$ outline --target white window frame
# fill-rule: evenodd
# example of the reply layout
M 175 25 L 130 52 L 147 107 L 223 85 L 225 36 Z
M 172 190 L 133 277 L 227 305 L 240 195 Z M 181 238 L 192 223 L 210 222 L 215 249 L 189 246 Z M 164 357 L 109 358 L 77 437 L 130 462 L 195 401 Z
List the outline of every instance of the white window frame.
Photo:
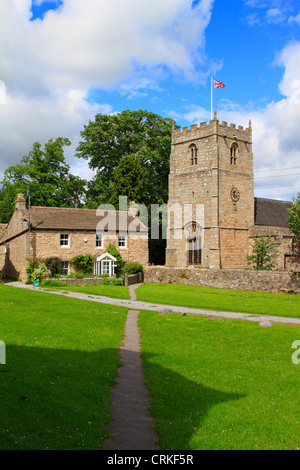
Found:
M 60 247 L 65 248 L 69 247 L 70 245 L 70 234 L 68 233 L 61 233 L 60 236 Z M 67 241 L 67 244 L 61 242 L 66 241 Z M 67 237 L 67 239 L 61 238 L 63 237 Z
M 103 248 L 103 233 L 96 233 L 96 248 Z
M 62 261 L 62 273 L 65 277 L 66 276 L 69 274 L 69 261 Z M 68 266 L 64 266 L 65 263 Z
M 125 249 L 127 246 L 127 239 L 126 235 L 119 235 L 118 238 L 118 248 L 123 249 Z M 121 241 L 120 239 L 124 239 L 124 240 L 122 240 L 122 242 L 124 241 L 124 245 L 119 243 L 121 242 L 119 241 Z

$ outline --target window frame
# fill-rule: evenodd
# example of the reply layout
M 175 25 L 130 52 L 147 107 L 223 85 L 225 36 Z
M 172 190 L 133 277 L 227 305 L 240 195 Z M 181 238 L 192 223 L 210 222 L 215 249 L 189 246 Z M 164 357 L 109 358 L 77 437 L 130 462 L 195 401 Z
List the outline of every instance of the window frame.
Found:
M 195 144 L 191 144 L 189 147 L 189 153 L 191 153 L 191 166 L 196 166 L 198 163 L 198 150 L 196 145 Z
M 118 248 L 123 249 L 125 249 L 127 246 L 127 236 L 125 235 L 118 235 Z M 124 245 L 122 244 L 120 244 L 120 239 L 124 239 L 123 242 L 124 240 Z
M 96 233 L 96 241 L 95 239 L 96 248 L 103 248 L 103 234 L 102 232 L 100 233 Z
M 70 265 L 69 261 L 62 261 L 62 275 L 67 276 L 68 276 L 69 272 Z M 64 266 L 65 263 L 68 266 Z
M 70 246 L 70 234 L 68 233 L 60 233 L 60 247 L 65 248 L 71 247 Z M 65 239 L 61 237 L 63 237 L 68 237 Z M 63 243 L 63 242 L 67 242 L 68 243 Z
M 233 143 L 230 148 L 230 164 L 232 165 L 236 165 L 237 163 L 237 155 L 238 145 L 235 143 Z

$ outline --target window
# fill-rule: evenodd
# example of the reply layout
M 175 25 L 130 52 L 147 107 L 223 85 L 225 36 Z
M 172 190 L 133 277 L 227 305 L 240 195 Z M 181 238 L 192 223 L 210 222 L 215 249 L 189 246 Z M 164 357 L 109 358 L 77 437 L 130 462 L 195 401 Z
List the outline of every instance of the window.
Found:
M 62 261 L 62 274 L 65 276 L 67 276 L 69 272 L 69 262 L 67 261 Z
M 110 274 L 110 261 L 104 260 L 102 262 L 102 273 L 100 274 Z
M 201 229 L 200 225 L 195 222 L 192 222 L 186 226 L 187 240 L 187 265 L 201 265 L 202 261 L 202 244 Z
M 230 152 L 230 162 L 232 165 L 236 165 L 237 159 L 237 150 L 238 148 L 237 144 L 234 143 L 231 147 Z
M 118 241 L 118 247 L 121 248 L 125 248 L 126 246 L 126 236 L 119 236 Z
M 189 240 L 188 245 L 188 264 L 191 265 L 201 265 L 202 261 L 202 260 L 201 239 L 197 239 L 193 240 Z
M 69 234 L 60 234 L 60 246 L 67 246 L 65 247 L 69 246 Z
M 101 248 L 102 248 L 103 244 L 103 234 L 101 233 L 96 233 L 96 247 Z
M 189 147 L 189 151 L 191 160 L 191 165 L 197 165 L 197 148 L 195 144 L 193 144 Z

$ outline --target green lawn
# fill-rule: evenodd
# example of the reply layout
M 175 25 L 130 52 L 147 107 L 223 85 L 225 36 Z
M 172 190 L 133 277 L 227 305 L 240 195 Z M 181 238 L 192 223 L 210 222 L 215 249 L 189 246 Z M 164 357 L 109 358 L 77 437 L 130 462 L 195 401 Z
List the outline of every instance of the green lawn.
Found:
M 141 332 L 142 355 L 146 377 L 146 385 L 150 391 L 151 401 L 151 412 L 155 419 L 155 427 L 161 448 L 169 450 L 228 449 L 300 449 L 300 420 L 299 416 L 300 402 L 300 365 L 293 365 L 291 358 L 294 351 L 291 346 L 295 340 L 300 340 L 300 328 L 291 326 L 274 326 L 268 329 L 259 328 L 257 323 L 227 320 L 221 321 L 209 321 L 205 318 L 189 315 L 180 317 L 176 314 L 161 315 L 151 312 L 141 312 L 139 321 Z
M 138 300 L 156 303 L 214 310 L 271 315 L 291 317 L 296 317 L 300 318 L 300 296 L 291 294 L 276 294 L 260 292 L 242 291 L 229 290 L 206 287 L 191 286 L 167 284 L 144 284 L 136 290 Z
M 126 300 L 130 299 L 128 287 L 124 286 L 107 286 L 98 284 L 100 285 L 79 285 L 75 286 L 67 285 L 63 287 L 56 287 L 52 286 L 46 287 L 41 287 L 41 288 L 55 291 L 55 290 L 75 292 L 84 293 L 90 295 L 107 296 L 105 297 L 117 298 Z M 39 289 L 39 287 L 36 288 Z
M 120 364 L 118 352 L 122 339 L 127 310 L 122 308 L 45 294 L 41 295 L 31 291 L 0 285 L 0 339 L 6 343 L 6 365 L 0 365 L 0 403 L 1 409 L 0 432 L 0 449 L 100 449 L 108 435 L 106 423 L 110 421 L 110 391 L 115 382 L 117 368 Z

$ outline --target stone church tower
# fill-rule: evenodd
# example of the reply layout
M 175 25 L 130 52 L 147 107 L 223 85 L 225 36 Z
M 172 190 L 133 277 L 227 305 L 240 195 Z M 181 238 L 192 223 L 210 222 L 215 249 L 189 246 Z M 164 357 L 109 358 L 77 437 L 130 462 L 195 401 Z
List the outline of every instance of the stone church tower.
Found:
M 247 268 L 247 255 L 249 251 L 249 240 L 250 230 L 254 225 L 254 197 L 252 135 L 251 122 L 248 129 L 223 122 L 218 122 L 216 110 L 214 119 L 207 124 L 206 122 L 183 129 L 173 129 L 170 162 L 169 189 L 169 213 L 166 256 L 166 266 L 185 267 L 192 265 L 215 269 Z

